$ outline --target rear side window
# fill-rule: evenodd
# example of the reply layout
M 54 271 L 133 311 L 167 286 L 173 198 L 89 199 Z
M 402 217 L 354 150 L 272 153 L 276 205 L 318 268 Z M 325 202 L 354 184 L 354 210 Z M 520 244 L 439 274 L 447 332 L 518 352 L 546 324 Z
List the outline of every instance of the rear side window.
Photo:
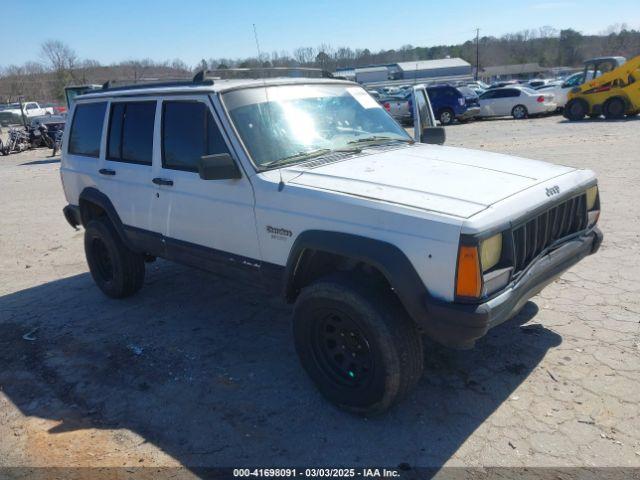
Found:
M 497 98 L 505 98 L 516 97 L 520 96 L 520 90 L 516 89 L 505 89 L 500 91 L 500 96 Z
M 136 102 L 113 103 L 111 107 L 107 155 L 108 160 L 149 165 L 152 163 L 154 126 L 156 105 L 156 101 Z
M 100 150 L 100 145 L 104 120 L 104 116 L 106 109 L 106 102 L 99 102 L 97 103 L 81 104 L 76 106 L 69 139 L 69 145 L 68 152 L 72 154 L 99 158 Z
M 204 103 L 191 101 L 168 101 L 163 103 L 162 135 L 163 167 L 176 170 L 197 171 L 200 158 L 205 155 L 229 153 L 228 149 L 210 111 Z

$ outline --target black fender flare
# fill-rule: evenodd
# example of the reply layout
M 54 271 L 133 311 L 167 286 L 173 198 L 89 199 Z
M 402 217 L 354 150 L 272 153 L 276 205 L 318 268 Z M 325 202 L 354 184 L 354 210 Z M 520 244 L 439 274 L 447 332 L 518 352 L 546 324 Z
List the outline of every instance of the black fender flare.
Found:
M 428 293 L 427 289 L 408 258 L 398 247 L 390 243 L 353 234 L 339 232 L 315 230 L 307 230 L 298 235 L 290 251 L 285 269 L 284 280 L 284 293 L 286 301 L 291 302 L 297 297 L 298 292 L 295 285 L 295 278 L 305 251 L 314 250 L 342 256 L 371 265 L 382 273 L 393 289 L 410 316 L 416 321 L 424 317 L 424 298 Z
M 87 187 L 80 193 L 79 197 L 80 215 L 82 224 L 85 228 L 89 220 L 87 213 L 87 209 L 83 207 L 83 203 L 87 202 L 98 206 L 105 212 L 121 239 L 130 250 L 138 251 L 131 243 L 125 232 L 124 226 L 116 210 L 108 196 L 93 187 Z

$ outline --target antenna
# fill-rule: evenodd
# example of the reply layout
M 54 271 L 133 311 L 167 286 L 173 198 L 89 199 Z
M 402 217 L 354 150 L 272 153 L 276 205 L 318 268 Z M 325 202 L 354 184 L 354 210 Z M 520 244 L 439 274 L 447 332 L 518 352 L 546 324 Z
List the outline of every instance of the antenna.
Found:
M 263 86 L 267 103 L 266 107 L 269 120 L 272 124 L 271 109 L 266 82 L 264 71 L 262 77 L 263 82 Z M 253 28 L 255 41 L 258 55 L 258 62 L 261 63 L 262 56 L 257 32 L 256 23 L 252 24 Z M 284 187 L 284 184 L 282 176 L 282 169 L 278 167 L 279 177 L 278 191 L 282 191 Z

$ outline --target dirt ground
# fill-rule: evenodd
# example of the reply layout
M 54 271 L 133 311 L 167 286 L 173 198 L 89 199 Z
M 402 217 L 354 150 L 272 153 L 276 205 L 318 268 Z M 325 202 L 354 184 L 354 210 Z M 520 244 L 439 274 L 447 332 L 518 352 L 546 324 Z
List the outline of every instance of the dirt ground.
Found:
M 640 120 L 567 123 L 559 116 L 522 121 L 496 120 L 447 127 L 448 144 L 514 154 L 594 170 L 599 174 L 603 212 L 600 223 L 606 239 L 599 253 L 584 260 L 527 304 L 520 316 L 490 332 L 472 351 L 453 351 L 427 343 L 425 375 L 409 399 L 381 418 L 363 419 L 341 412 L 320 397 L 300 367 L 293 348 L 289 308 L 267 294 L 231 280 L 161 261 L 149 265 L 145 286 L 138 295 L 120 302 L 105 298 L 88 275 L 83 249 L 83 232 L 71 229 L 60 213 L 65 203 L 59 176 L 59 159 L 45 149 L 0 158 L 0 466 L 181 466 L 189 469 L 200 466 L 382 465 L 441 466 L 640 466 L 640 152 Z

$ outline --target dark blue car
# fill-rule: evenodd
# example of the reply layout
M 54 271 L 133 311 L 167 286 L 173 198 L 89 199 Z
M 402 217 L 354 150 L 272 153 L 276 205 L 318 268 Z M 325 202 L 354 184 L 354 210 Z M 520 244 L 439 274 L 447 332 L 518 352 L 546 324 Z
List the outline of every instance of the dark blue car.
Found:
M 478 95 L 474 91 L 467 87 L 456 87 L 449 85 L 435 85 L 426 87 L 434 114 L 436 119 L 440 121 L 441 125 L 449 125 L 456 119 L 463 121 L 469 120 L 479 116 L 480 112 L 480 108 Z

